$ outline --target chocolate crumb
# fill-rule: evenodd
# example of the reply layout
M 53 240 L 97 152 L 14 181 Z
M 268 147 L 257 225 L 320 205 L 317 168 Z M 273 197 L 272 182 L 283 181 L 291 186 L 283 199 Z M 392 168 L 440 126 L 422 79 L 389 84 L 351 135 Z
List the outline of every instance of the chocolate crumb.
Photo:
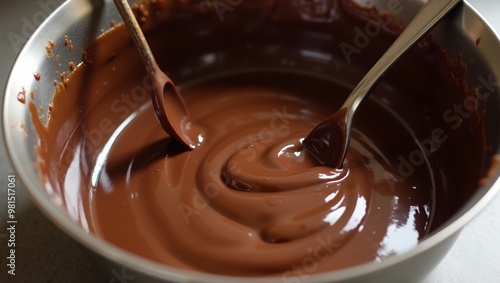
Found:
M 72 71 L 74 71 L 76 67 L 74 63 L 75 62 L 70 61 L 72 62 L 69 62 L 69 69 Z
M 69 43 L 69 40 L 67 35 L 65 35 L 64 38 L 64 43 L 66 47 Z
M 35 79 L 38 81 L 40 81 L 41 77 L 40 73 L 36 72 L 33 74 Z
M 73 43 L 70 39 L 69 44 L 69 50 L 72 51 L 74 47 L 73 48 Z
M 35 97 L 35 92 L 33 91 L 31 91 L 30 95 L 31 99 L 34 99 Z
M 22 103 L 23 104 L 25 104 L 26 100 L 26 90 L 23 86 L 17 96 L 18 101 Z
M 16 123 L 10 126 L 12 127 L 12 128 L 17 130 L 20 133 L 22 133 L 24 139 L 26 139 L 28 138 L 28 134 L 26 126 L 24 122 L 23 121 Z
M 47 54 L 47 58 L 49 59 L 53 59 L 54 57 L 53 50 L 56 45 L 54 41 L 50 40 L 49 39 L 45 47 Z

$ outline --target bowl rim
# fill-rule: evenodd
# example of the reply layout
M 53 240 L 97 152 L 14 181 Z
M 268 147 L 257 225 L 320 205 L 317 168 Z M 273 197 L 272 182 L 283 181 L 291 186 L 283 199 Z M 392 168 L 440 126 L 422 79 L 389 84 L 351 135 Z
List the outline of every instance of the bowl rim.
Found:
M 248 278 L 233 276 L 217 275 L 200 272 L 185 270 L 169 266 L 143 258 L 104 241 L 91 234 L 84 231 L 81 226 L 71 220 L 67 214 L 61 213 L 60 209 L 53 204 L 44 188 L 40 188 L 28 177 L 26 167 L 18 161 L 13 135 L 18 133 L 10 130 L 9 120 L 7 116 L 9 101 L 15 98 L 6 94 L 16 92 L 12 83 L 12 77 L 25 54 L 34 40 L 49 23 L 54 20 L 60 12 L 69 9 L 76 0 L 68 0 L 59 6 L 35 31 L 19 53 L 11 70 L 5 87 L 1 119 L 4 139 L 7 150 L 7 155 L 15 171 L 34 203 L 43 214 L 61 230 L 89 250 L 109 260 L 126 267 L 131 270 L 160 279 L 183 281 L 210 282 L 261 282 L 282 282 L 281 277 L 262 277 Z M 500 190 L 500 169 L 498 169 L 486 185 L 478 189 L 477 193 L 439 229 L 418 243 L 416 247 L 404 253 L 386 258 L 380 262 L 370 262 L 340 270 L 322 273 L 312 274 L 304 281 L 311 282 L 329 282 L 333 279 L 339 281 L 358 278 L 389 268 L 425 252 L 433 248 L 440 243 L 460 232 L 462 228 L 482 211 Z M 463 11 L 472 14 L 487 27 L 487 32 L 500 43 L 500 25 L 496 29 L 467 1 L 463 1 Z M 500 63 L 498 69 L 493 72 L 500 78 Z M 481 195 L 480 190 L 487 190 Z

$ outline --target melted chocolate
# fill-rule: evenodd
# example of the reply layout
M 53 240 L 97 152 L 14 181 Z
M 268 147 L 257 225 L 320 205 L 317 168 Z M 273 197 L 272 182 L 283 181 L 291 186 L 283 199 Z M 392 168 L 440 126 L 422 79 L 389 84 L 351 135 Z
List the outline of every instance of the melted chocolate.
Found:
M 345 158 L 344 149 L 348 149 L 348 126 L 346 122 L 348 110 L 347 108 L 342 108 L 330 117 L 323 121 L 318 125 L 309 133 L 304 141 L 304 145 L 309 151 L 321 164 L 335 168 L 341 169 Z
M 295 276 L 299 274 L 330 271 L 385 258 L 408 251 L 451 216 L 476 187 L 482 172 L 480 168 L 462 166 L 464 158 L 474 162 L 483 151 L 481 134 L 464 143 L 459 137 L 471 136 L 469 129 L 454 129 L 439 117 L 442 111 L 463 95 L 464 89 L 446 80 L 429 61 L 439 63 L 439 48 L 429 42 L 404 58 L 375 91 L 358 114 L 344 167 L 338 170 L 323 166 L 303 148 L 302 141 L 312 128 L 336 110 L 367 67 L 372 64 L 392 41 L 391 33 L 382 33 L 348 65 L 337 47 L 343 42 L 353 42 L 356 26 L 371 14 L 347 1 L 322 1 L 320 7 L 296 6 L 293 1 L 245 1 L 231 13 L 225 12 L 224 21 L 207 6 L 210 1 L 174 1 L 167 5 L 162 1 L 155 1 L 149 6 L 140 6 L 140 19 L 149 34 L 149 41 L 160 65 L 171 66 L 170 75 L 179 85 L 194 123 L 204 129 L 203 140 L 195 150 L 188 151 L 163 132 L 155 116 L 150 98 L 152 88 L 138 55 L 123 26 L 117 26 L 99 39 L 85 55 L 85 61 L 56 92 L 48 125 L 44 126 L 37 118 L 35 105 L 29 104 L 40 139 L 40 170 L 48 193 L 60 202 L 70 216 L 92 234 L 137 255 L 175 267 L 219 274 L 257 276 Z M 473 120 L 464 120 L 463 124 L 476 123 L 482 118 L 478 116 Z M 292 54 L 303 61 L 288 61 Z M 383 27 L 394 31 L 392 23 Z M 473 152 L 461 154 L 464 147 Z

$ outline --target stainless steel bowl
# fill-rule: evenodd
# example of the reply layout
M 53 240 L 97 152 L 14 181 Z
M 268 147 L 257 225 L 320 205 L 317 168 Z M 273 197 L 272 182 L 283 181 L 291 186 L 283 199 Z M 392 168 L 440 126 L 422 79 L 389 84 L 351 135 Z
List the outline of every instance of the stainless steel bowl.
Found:
M 35 147 L 38 143 L 37 136 L 32 125 L 27 105 L 21 104 L 16 98 L 23 87 L 28 90 L 36 89 L 35 104 L 46 106 L 51 102 L 54 86 L 51 79 L 37 82 L 32 78 L 34 70 L 45 76 L 53 76 L 57 72 L 67 71 L 68 62 L 80 62 L 83 48 L 91 43 L 104 29 L 109 29 L 111 21 L 119 21 L 119 16 L 112 1 L 70 0 L 65 3 L 44 22 L 30 39 L 20 54 L 14 66 L 6 88 L 3 109 L 3 128 L 10 158 L 18 174 L 41 211 L 61 229 L 76 240 L 102 270 L 116 282 L 279 282 L 409 282 L 421 280 L 440 262 L 454 242 L 463 227 L 486 206 L 500 188 L 500 168 L 495 169 L 493 176 L 486 185 L 482 187 L 443 225 L 409 252 L 388 258 L 379 263 L 370 263 L 335 272 L 304 277 L 263 279 L 237 278 L 203 274 L 179 270 L 147 260 L 115 247 L 87 233 L 67 215 L 53 195 L 48 194 L 40 180 L 36 164 L 37 158 Z M 488 101 L 485 123 L 487 134 L 488 144 L 494 146 L 489 154 L 500 153 L 500 91 L 497 83 L 500 79 L 500 63 L 498 52 L 500 48 L 500 39 L 469 3 L 465 2 L 433 31 L 433 38 L 452 55 L 455 49 L 463 54 L 465 62 L 475 61 L 468 69 L 467 81 L 469 85 L 479 85 L 485 81 L 494 82 L 483 86 L 488 88 L 492 95 Z M 404 8 L 398 16 L 407 23 L 426 1 L 414 1 L 401 1 Z M 61 60 L 47 60 L 45 47 L 48 39 L 59 39 L 53 53 L 60 55 Z M 70 38 L 74 47 L 73 51 L 60 43 L 64 35 Z M 383 9 L 392 1 L 372 0 L 370 2 Z M 17 128 L 11 125 L 25 125 Z M 477 44 L 478 37 L 482 43 Z M 357 1 L 363 3 L 369 1 Z

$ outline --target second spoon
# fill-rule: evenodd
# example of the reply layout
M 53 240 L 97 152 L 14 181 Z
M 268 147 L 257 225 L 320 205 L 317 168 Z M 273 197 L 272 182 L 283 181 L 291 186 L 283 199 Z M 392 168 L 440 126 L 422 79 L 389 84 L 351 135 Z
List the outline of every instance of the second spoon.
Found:
M 366 98 L 382 77 L 397 61 L 400 57 L 404 54 L 413 46 L 450 11 L 458 4 L 463 1 L 459 0 L 430 0 L 426 4 L 385 53 L 370 70 L 354 89 L 341 107 L 336 113 L 322 122 L 311 131 L 304 141 L 304 144 L 307 150 L 316 157 L 321 164 L 340 169 L 345 159 L 350 143 L 353 119 L 356 111 L 363 100 Z

